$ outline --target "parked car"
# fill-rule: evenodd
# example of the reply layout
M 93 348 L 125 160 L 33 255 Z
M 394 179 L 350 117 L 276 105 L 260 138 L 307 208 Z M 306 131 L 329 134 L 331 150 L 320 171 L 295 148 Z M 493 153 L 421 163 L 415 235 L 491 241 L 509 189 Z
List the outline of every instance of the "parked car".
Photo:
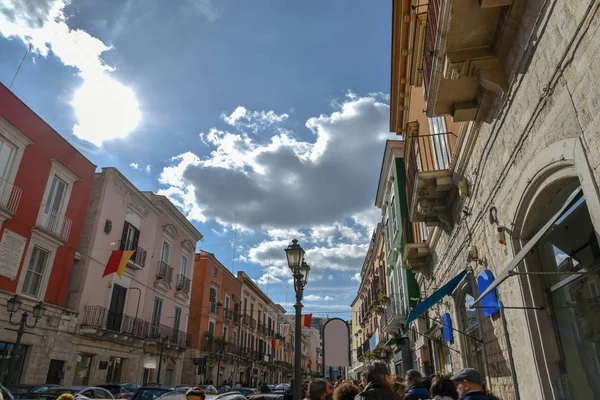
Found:
M 117 399 L 131 399 L 140 385 L 133 383 L 123 383 L 121 384 L 102 384 L 96 386 L 103 388 L 107 390 Z
M 190 389 L 186 388 L 179 388 L 167 393 L 166 393 L 159 397 L 159 400 L 185 400 L 185 394 Z M 199 385 L 205 392 L 205 400 L 215 400 L 218 395 L 218 391 L 214 386 L 210 385 Z
M 239 392 L 235 391 L 231 391 L 226 393 L 225 393 L 218 396 L 213 400 L 246 400 L 246 397 Z
M 10 388 L 10 390 L 13 395 L 17 400 L 24 399 L 33 398 L 36 394 L 47 390 L 54 387 L 59 387 L 59 385 L 47 384 L 42 385 L 26 384 L 19 384 Z
M 2 394 L 4 400 L 10 399 L 11 400 L 15 400 L 15 398 L 11 391 L 6 388 L 2 385 L 0 383 L 0 391 Z
M 132 400 L 153 400 L 164 395 L 164 394 L 172 392 L 174 389 L 174 386 L 166 385 L 148 384 L 143 386 L 139 387 L 132 398 Z
M 272 394 L 284 394 L 287 389 L 288 389 L 290 385 L 288 384 L 278 384 L 272 389 L 271 390 Z
M 249 398 L 249 396 L 259 394 L 259 392 L 257 389 L 245 387 L 246 388 L 239 388 L 235 390 L 243 395 L 247 398 Z
M 54 387 L 42 392 L 37 393 L 32 399 L 55 400 L 62 394 L 67 393 L 72 394 L 76 399 L 80 398 L 95 399 L 114 399 L 113 395 L 107 390 L 103 388 L 92 386 L 57 386 L 59 387 Z
M 225 385 L 221 385 L 217 387 L 218 392 L 221 394 L 226 393 L 230 391 L 231 391 L 231 386 Z

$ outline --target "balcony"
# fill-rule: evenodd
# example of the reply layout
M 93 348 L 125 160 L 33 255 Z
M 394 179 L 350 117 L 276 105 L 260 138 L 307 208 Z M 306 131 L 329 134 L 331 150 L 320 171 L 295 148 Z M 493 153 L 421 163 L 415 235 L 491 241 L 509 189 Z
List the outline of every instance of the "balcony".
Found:
M 141 339 L 145 339 L 149 331 L 149 322 L 123 314 L 118 314 L 110 311 L 106 308 L 99 306 L 86 306 L 84 310 L 84 316 L 80 332 L 83 334 L 99 337 L 110 334 L 118 333 L 123 335 L 123 341 L 128 337 L 132 337 Z
M 137 245 L 137 241 L 126 241 L 122 240 L 120 243 L 119 250 L 134 250 L 134 253 L 128 262 L 128 266 L 132 267 L 134 269 L 138 270 L 144 268 L 145 266 L 147 254 L 146 250 L 141 247 Z
M 243 315 L 242 321 L 243 325 L 248 326 L 249 326 L 250 322 L 250 317 L 247 315 Z
M 224 309 L 224 316 L 225 320 L 231 321 L 233 318 L 233 310 L 229 309 Z
M 247 317 L 249 320 L 249 325 L 252 330 L 256 329 L 257 325 L 257 321 L 253 318 L 251 316 L 247 316 Z
M 428 227 L 441 225 L 451 230 L 452 222 L 448 205 L 448 195 L 454 186 L 450 169 L 452 157 L 456 136 L 452 133 L 439 133 L 428 135 L 414 135 L 408 137 L 408 157 L 404 160 L 407 164 L 407 196 L 410 220 L 414 222 L 424 222 Z
M 72 222 L 69 218 L 42 204 L 34 229 L 38 229 L 44 233 L 48 234 L 59 241 L 63 244 L 67 242 L 69 238 Z
M 179 291 L 189 294 L 191 285 L 191 280 L 184 275 L 183 274 L 179 274 L 178 276 L 176 288 Z
M 481 97 L 485 89 L 502 96 L 508 91 L 507 78 L 498 51 L 505 32 L 509 32 L 515 28 L 505 29 L 509 18 L 511 0 L 447 1 L 437 0 L 429 0 L 424 42 L 423 61 L 423 79 L 427 104 L 427 116 L 452 115 L 455 122 L 464 121 L 472 121 L 476 117 Z
M 398 294 L 395 293 L 390 296 L 388 303 L 385 305 L 383 319 L 383 332 L 389 334 L 393 334 L 399 331 L 403 326 L 406 321 L 407 316 L 403 304 L 403 302 Z
M 0 179 L 0 214 L 6 219 L 12 215 L 16 213 L 22 194 L 22 190 L 18 187 L 1 178 Z
M 170 344 L 181 348 L 190 347 L 191 345 L 191 335 L 169 326 L 150 322 L 148 333 L 148 339 L 152 339 L 157 340 L 161 338 L 164 342 L 166 340 Z
M 360 348 L 357 348 L 356 352 L 357 356 L 357 359 L 360 359 L 363 355 L 362 347 L 358 347 Z
M 217 306 L 218 306 L 217 302 L 213 300 L 209 302 L 209 312 L 212 313 L 216 313 L 217 311 Z
M 162 280 L 168 283 L 172 283 L 173 272 L 173 268 L 171 267 L 166 263 L 162 261 L 159 261 L 159 264 L 157 274 L 157 278 L 158 280 Z

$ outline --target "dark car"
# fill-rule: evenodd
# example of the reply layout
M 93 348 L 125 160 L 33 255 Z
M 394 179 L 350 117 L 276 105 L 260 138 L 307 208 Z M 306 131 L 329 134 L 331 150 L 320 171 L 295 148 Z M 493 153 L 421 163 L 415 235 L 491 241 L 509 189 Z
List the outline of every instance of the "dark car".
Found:
M 42 392 L 54 387 L 58 387 L 59 385 L 48 384 L 40 385 L 34 385 L 21 384 L 9 388 L 16 400 L 22 399 L 26 399 L 34 397 L 36 393 Z
M 132 398 L 132 400 L 153 400 L 161 396 L 174 390 L 174 386 L 162 385 L 155 385 L 150 384 L 143 386 L 139 387 Z
M 102 384 L 97 386 L 105 389 L 109 391 L 113 395 L 115 399 L 131 399 L 140 385 L 133 383 L 123 383 L 121 384 Z
M 272 394 L 284 394 L 285 392 L 289 387 L 289 385 L 287 384 L 278 384 L 272 389 L 271 390 Z

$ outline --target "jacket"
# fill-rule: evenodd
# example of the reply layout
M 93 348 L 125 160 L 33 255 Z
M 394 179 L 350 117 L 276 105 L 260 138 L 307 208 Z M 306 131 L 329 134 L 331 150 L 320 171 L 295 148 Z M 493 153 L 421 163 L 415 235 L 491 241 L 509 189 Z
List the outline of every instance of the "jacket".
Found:
M 436 395 L 432 400 L 454 400 L 451 397 L 445 396 Z
M 425 400 L 430 399 L 430 395 L 428 390 L 424 387 L 424 386 L 416 384 L 418 385 L 411 385 L 407 390 L 405 396 L 405 400 Z
M 386 385 L 382 382 L 369 382 L 366 386 L 362 392 L 356 395 L 355 400 L 400 400 L 399 395 L 393 391 Z
M 472 391 L 465 393 L 461 398 L 460 396 L 459 400 L 492 400 L 495 398 L 491 396 L 482 391 Z

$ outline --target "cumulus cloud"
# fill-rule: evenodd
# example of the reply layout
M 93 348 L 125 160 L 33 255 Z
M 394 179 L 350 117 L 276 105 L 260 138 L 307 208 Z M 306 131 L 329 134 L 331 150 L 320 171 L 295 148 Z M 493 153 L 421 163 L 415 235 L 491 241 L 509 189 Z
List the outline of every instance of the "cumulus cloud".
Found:
M 321 296 L 315 295 L 306 295 L 305 297 L 304 295 L 304 300 L 309 301 L 314 301 L 321 300 Z
M 145 169 L 146 173 L 150 173 L 151 171 L 151 165 L 146 165 Z
M 66 66 L 75 68 L 82 79 L 82 85 L 74 92 L 72 102 L 78 122 L 73 127 L 73 133 L 80 138 L 99 146 L 106 140 L 125 137 L 138 125 L 141 116 L 135 95 L 131 89 L 108 75 L 115 69 L 103 62 L 101 54 L 112 48 L 81 29 L 71 29 L 68 25 L 68 19 L 64 12 L 69 0 L 40 0 L 34 1 L 12 0 L 0 0 L 0 34 L 8 38 L 18 38 L 23 42 L 31 45 L 34 53 L 46 57 L 51 52 Z
M 351 279 L 354 281 L 359 282 L 360 284 L 361 280 L 361 276 L 359 271 L 358 273 L 354 274 Z
M 280 123 L 288 119 L 289 115 L 285 113 L 283 114 L 276 114 L 273 110 L 265 111 L 250 111 L 242 106 L 238 106 L 229 116 L 222 114 L 222 118 L 226 123 L 239 129 L 248 129 L 254 133 L 264 130 L 272 125 Z
M 134 169 L 137 170 L 139 169 L 139 165 L 137 163 L 133 163 L 133 161 L 129 166 Z

